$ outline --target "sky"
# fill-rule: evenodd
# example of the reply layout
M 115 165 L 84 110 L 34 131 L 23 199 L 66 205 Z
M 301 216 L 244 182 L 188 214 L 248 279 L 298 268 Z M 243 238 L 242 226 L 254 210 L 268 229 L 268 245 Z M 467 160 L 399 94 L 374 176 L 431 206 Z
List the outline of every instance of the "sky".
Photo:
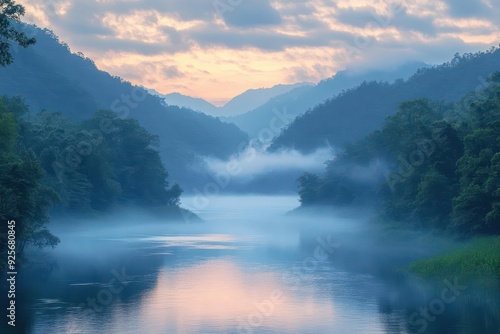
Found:
M 18 0 L 26 9 L 25 21 L 51 30 L 75 52 L 80 52 L 93 59 L 99 68 L 139 85 L 154 89 L 162 93 L 178 92 L 186 95 L 203 98 L 217 105 L 222 105 L 230 99 L 248 89 L 300 82 L 317 82 L 345 69 L 361 70 L 394 67 L 408 61 L 422 61 L 432 64 L 441 63 L 452 59 L 455 53 L 483 51 L 500 43 L 500 1 L 496 0 L 221 0 Z

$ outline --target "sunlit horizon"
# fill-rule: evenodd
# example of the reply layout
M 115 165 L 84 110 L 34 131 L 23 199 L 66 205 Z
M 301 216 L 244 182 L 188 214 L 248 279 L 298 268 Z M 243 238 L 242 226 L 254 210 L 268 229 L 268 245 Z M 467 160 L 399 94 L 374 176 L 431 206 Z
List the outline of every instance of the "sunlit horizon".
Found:
M 175 92 L 204 99 L 220 107 L 232 98 L 250 89 L 267 88 L 280 84 L 292 84 L 302 82 L 316 83 L 346 68 L 359 70 L 392 67 L 411 61 L 420 61 L 433 64 L 449 61 L 455 53 L 479 52 L 499 43 L 500 31 L 494 20 L 500 16 L 499 3 L 487 0 L 470 3 L 458 3 L 452 0 L 432 1 L 324 1 L 314 0 L 291 3 L 279 0 L 238 1 L 231 5 L 224 1 L 173 1 L 166 3 L 143 1 L 126 2 L 113 0 L 106 1 L 56 0 L 44 1 L 22 0 L 18 2 L 26 7 L 26 14 L 23 20 L 51 30 L 70 46 L 72 52 L 81 52 L 95 61 L 98 68 L 136 84 L 151 88 L 163 94 Z

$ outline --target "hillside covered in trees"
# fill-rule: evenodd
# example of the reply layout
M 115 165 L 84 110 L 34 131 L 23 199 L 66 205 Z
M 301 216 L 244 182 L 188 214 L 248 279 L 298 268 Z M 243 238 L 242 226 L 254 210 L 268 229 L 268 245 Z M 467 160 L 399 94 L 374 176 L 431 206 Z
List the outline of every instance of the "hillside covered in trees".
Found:
M 32 112 L 37 113 L 44 109 L 61 113 L 72 120 L 89 120 L 98 109 L 115 111 L 121 119 L 136 119 L 148 131 L 158 137 L 161 143 L 158 149 L 162 159 L 174 180 L 180 183 L 184 188 L 188 188 L 204 177 L 205 170 L 198 164 L 202 155 L 223 159 L 237 151 L 240 144 L 247 140 L 247 135 L 234 125 L 222 122 L 216 118 L 184 108 L 173 106 L 167 106 L 161 98 L 148 94 L 144 89 L 134 86 L 130 83 L 98 69 L 92 60 L 79 53 L 72 53 L 68 45 L 60 41 L 52 31 L 19 23 L 12 25 L 20 31 L 25 31 L 36 39 L 36 44 L 27 48 L 14 47 L 11 51 L 14 58 L 13 64 L 0 69 L 0 95 L 21 96 Z
M 381 129 L 373 132 L 364 138 L 346 146 L 345 150 L 327 164 L 325 175 L 321 176 L 307 173 L 298 178 L 299 190 L 302 206 L 326 205 L 338 207 L 376 205 L 382 215 L 394 220 L 407 222 L 421 228 L 448 230 L 464 235 L 500 233 L 500 73 L 496 72 L 488 79 L 486 88 L 468 94 L 457 103 L 419 99 L 401 103 L 396 114 L 387 118 Z
M 197 141 L 205 145 L 212 140 L 217 141 L 231 134 L 246 136 L 233 126 L 223 124 L 218 120 L 187 110 L 168 109 L 163 103 L 140 89 L 96 69 L 91 60 L 70 53 L 67 46 L 59 42 L 51 32 L 18 23 L 24 12 L 23 7 L 8 0 L 4 5 L 0 14 L 0 68 L 0 93 L 23 94 L 19 96 L 0 95 L 0 220 L 15 229 L 16 255 L 21 261 L 27 245 L 42 247 L 55 246 L 60 240 L 47 229 L 51 217 L 94 217 L 123 208 L 140 208 L 163 214 L 164 218 L 171 217 L 179 218 L 186 211 L 179 207 L 182 190 L 178 184 L 171 185 L 168 180 L 169 175 L 160 156 L 160 137 L 148 131 L 142 123 L 155 124 L 153 117 L 174 122 L 170 126 L 181 131 L 202 122 L 203 133 L 222 129 L 220 137 Z M 11 241 L 7 242 L 10 228 L 0 230 L 0 253 L 4 259 Z M 186 145 L 194 145 L 188 154 L 200 153 L 209 148 L 196 144 L 196 135 L 194 141 L 185 141 Z M 119 98 L 106 109 L 97 109 L 116 93 Z M 227 147 L 221 146 L 210 151 L 215 155 L 228 154 Z M 136 115 L 142 122 L 130 117 L 130 108 L 144 112 Z M 38 37 L 43 43 L 35 49 L 22 49 L 39 42 Z M 37 39 L 28 34 L 27 27 L 34 31 Z M 171 132 L 175 135 L 188 137 L 187 133 Z M 176 163 L 182 167 L 188 160 L 181 160 Z M 146 111 L 138 107 L 139 103 L 145 103 Z M 78 81 L 72 79 L 71 75 L 78 75 Z M 4 268 L 7 262 L 2 262 L 0 268 Z
M 496 70 L 500 70 L 500 49 L 492 47 L 489 51 L 472 54 L 456 55 L 452 61 L 438 66 L 421 69 L 407 80 L 398 80 L 392 84 L 376 81 L 366 82 L 318 105 L 297 118 L 275 138 L 269 150 L 276 151 L 281 149 L 294 148 L 303 152 L 310 152 L 327 144 L 337 148 L 362 138 L 371 132 L 381 127 L 384 122 L 385 118 L 395 113 L 399 104 L 405 101 L 418 98 L 426 98 L 434 100 L 452 102 L 459 99 L 470 91 L 483 89 L 486 84 L 486 79 Z
M 54 246 L 59 240 L 48 231 L 49 215 L 73 214 L 84 215 L 103 213 L 125 207 L 164 208 L 164 212 L 178 212 L 179 199 L 182 191 L 178 185 L 169 185 L 168 174 L 161 161 L 158 150 L 158 137 L 149 133 L 135 120 L 122 120 L 112 111 L 98 111 L 91 119 L 83 121 L 72 121 L 60 113 L 44 112 L 32 115 L 20 98 L 0 97 L 0 192 L 0 221 L 15 220 L 19 255 L 21 255 L 25 245 Z M 0 235 L 1 255 L 6 251 L 7 229 L 2 229 Z

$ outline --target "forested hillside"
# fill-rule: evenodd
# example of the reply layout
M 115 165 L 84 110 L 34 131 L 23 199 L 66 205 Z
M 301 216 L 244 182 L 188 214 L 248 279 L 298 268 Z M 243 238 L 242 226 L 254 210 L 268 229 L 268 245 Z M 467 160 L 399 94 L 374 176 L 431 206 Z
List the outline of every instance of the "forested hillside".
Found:
M 121 119 L 136 119 L 150 132 L 158 136 L 161 144 L 159 148 L 161 156 L 173 178 L 182 184 L 190 182 L 196 178 L 193 169 L 189 175 L 189 166 L 193 165 L 199 156 L 210 156 L 224 158 L 235 152 L 240 144 L 248 137 L 234 125 L 224 123 L 217 119 L 197 112 L 172 106 L 166 106 L 160 98 L 146 93 L 146 91 L 96 68 L 93 62 L 81 54 L 72 54 L 68 46 L 61 42 L 51 31 L 30 27 L 29 31 L 35 32 L 36 44 L 29 48 L 13 48 L 14 61 L 10 66 L 0 69 L 0 95 L 20 96 L 24 98 L 31 111 L 36 113 L 44 109 L 53 112 L 59 112 L 73 120 L 90 119 L 96 111 L 101 109 L 115 111 Z
M 488 86 L 482 91 L 472 92 L 457 103 L 437 102 L 424 99 L 411 100 L 400 104 L 398 112 L 387 119 L 381 129 L 350 145 L 337 157 L 329 162 L 324 177 L 307 173 L 299 178 L 301 203 L 304 207 L 320 204 L 338 206 L 364 206 L 375 203 L 380 206 L 382 214 L 397 221 L 405 221 L 424 228 L 446 229 L 468 235 L 480 233 L 500 234 L 500 72 L 496 72 L 488 81 Z
M 500 49 L 493 48 L 488 51 L 472 54 L 456 55 L 453 60 L 442 65 L 420 70 L 407 81 L 399 80 L 392 84 L 380 82 L 367 82 L 317 106 L 303 115 L 296 118 L 274 141 L 270 149 L 274 151 L 284 148 L 295 148 L 305 152 L 311 151 L 325 145 L 340 147 L 355 140 L 361 139 L 369 133 L 381 127 L 386 117 L 392 115 L 397 111 L 397 107 L 401 102 L 417 98 L 427 98 L 435 100 L 455 101 L 471 91 L 484 88 L 486 78 L 495 71 L 500 69 Z
M 121 207 L 163 208 L 166 212 L 178 214 L 181 190 L 178 185 L 171 186 L 167 180 L 168 174 L 161 161 L 158 151 L 158 137 L 149 133 L 135 120 L 122 120 L 112 111 L 99 111 L 90 120 L 74 122 L 60 113 L 41 112 L 35 115 L 30 114 L 27 107 L 20 98 L 0 97 L 0 189 L 0 221 L 16 220 L 16 238 L 18 245 L 18 255 L 22 255 L 25 245 L 54 246 L 59 240 L 50 233 L 46 226 L 49 221 L 49 208 L 55 214 L 72 214 L 85 215 L 108 212 Z M 0 255 L 6 251 L 7 228 L 0 231 Z

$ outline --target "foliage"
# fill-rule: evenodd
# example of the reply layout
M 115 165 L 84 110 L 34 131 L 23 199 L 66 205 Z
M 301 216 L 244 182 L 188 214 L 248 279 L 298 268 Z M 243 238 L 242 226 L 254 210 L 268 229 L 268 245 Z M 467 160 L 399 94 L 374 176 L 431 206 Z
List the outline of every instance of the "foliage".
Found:
M 40 166 L 33 152 L 29 150 L 17 155 L 3 156 L 1 161 L 0 178 L 0 219 L 4 222 L 10 219 L 16 220 L 16 234 L 18 254 L 22 252 L 26 244 L 33 244 L 42 247 L 49 246 L 53 246 L 58 243 L 58 239 L 50 234 L 45 226 L 49 221 L 48 208 L 59 199 L 57 194 L 51 189 L 43 184 L 44 171 Z
M 455 277 L 461 282 L 480 279 L 484 281 L 491 281 L 498 285 L 498 277 L 500 277 L 500 237 L 486 237 L 476 238 L 454 251 L 428 259 L 421 259 L 412 263 L 409 268 L 411 272 L 423 277 L 436 278 L 446 278 Z
M 305 173 L 299 177 L 297 181 L 299 185 L 300 191 L 299 189 L 300 200 L 303 205 L 306 205 L 314 203 L 317 201 L 318 193 L 320 185 L 320 180 L 318 176 L 310 173 Z
M 460 190 L 458 195 L 454 200 L 453 215 L 454 225 L 457 229 L 485 233 L 500 233 L 500 98 L 500 82 L 493 81 L 484 98 L 471 105 L 471 114 L 476 121 L 473 125 L 478 127 L 471 129 L 472 133 L 468 134 L 464 139 L 464 155 L 457 161 L 457 170 L 460 177 Z
M 135 120 L 121 119 L 112 111 L 99 111 L 89 121 L 73 122 L 60 113 L 54 113 L 43 111 L 35 116 L 30 122 L 22 141 L 24 146 L 32 147 L 47 175 L 46 183 L 56 190 L 62 199 L 60 210 L 67 212 L 78 212 L 107 211 L 118 205 L 131 204 L 145 206 L 160 205 L 177 206 L 181 192 L 178 186 L 170 188 L 166 180 L 168 176 L 155 147 L 158 147 L 158 138 L 148 132 Z
M 17 146 L 19 115 L 9 112 L 8 105 L 0 98 L 0 220 L 3 226 L 0 232 L 0 254 L 4 259 L 7 248 L 7 222 L 15 219 L 16 242 L 17 254 L 22 257 L 24 247 L 29 244 L 41 247 L 55 246 L 60 240 L 51 234 L 45 227 L 49 220 L 48 210 L 52 204 L 58 200 L 57 194 L 43 183 L 44 173 L 32 150 L 24 149 Z
M 425 228 L 448 229 L 464 235 L 481 233 L 500 234 L 500 73 L 496 73 L 489 80 L 489 85 L 482 91 L 466 97 L 455 104 L 418 99 L 400 103 L 398 112 L 388 118 L 380 131 L 376 131 L 365 138 L 347 146 L 344 152 L 328 163 L 325 176 L 321 178 L 307 174 L 299 179 L 299 192 L 303 205 L 323 204 L 336 205 L 365 205 L 369 200 L 378 202 L 384 215 L 396 220 L 410 222 Z M 385 167 L 376 169 L 377 164 Z
M 135 120 L 121 119 L 111 111 L 99 111 L 90 120 L 79 122 L 71 121 L 62 114 L 43 111 L 33 117 L 28 112 L 27 107 L 20 98 L 0 97 L 0 221 L 16 220 L 17 248 L 20 253 L 29 244 L 43 247 L 56 245 L 59 240 L 48 231 L 49 209 L 56 204 L 54 213 L 91 213 L 108 211 L 117 206 L 132 205 L 151 207 L 178 208 L 182 191 L 178 185 L 169 186 L 167 180 L 168 174 L 161 161 L 158 151 L 158 138 L 148 132 Z M 6 229 L 0 231 L 0 252 L 6 252 Z
M 24 6 L 16 4 L 13 0 L 1 0 L 0 3 L 0 67 L 10 65 L 13 61 L 13 57 L 10 51 L 10 43 L 16 43 L 25 48 L 35 43 L 37 41 L 33 38 L 29 38 L 24 32 L 20 31 L 12 26 L 12 22 L 15 21 L 19 22 L 21 17 L 25 14 Z

